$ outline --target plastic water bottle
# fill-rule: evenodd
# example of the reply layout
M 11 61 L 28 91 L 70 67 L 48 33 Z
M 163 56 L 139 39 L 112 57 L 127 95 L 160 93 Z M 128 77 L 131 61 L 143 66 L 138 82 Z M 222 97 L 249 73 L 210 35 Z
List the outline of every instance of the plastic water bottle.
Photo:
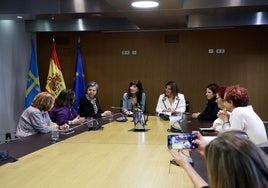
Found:
M 87 117 L 87 126 L 88 128 L 92 128 L 93 126 L 93 120 L 92 122 L 93 118 L 94 117 Z
M 52 127 L 51 125 L 51 139 L 53 142 L 57 142 L 59 139 L 59 130 L 57 125 L 53 125 Z

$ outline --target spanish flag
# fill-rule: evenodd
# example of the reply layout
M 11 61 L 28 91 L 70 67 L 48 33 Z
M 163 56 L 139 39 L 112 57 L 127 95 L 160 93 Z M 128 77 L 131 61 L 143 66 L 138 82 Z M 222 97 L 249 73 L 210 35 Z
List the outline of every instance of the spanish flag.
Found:
M 50 60 L 50 64 L 47 79 L 46 86 L 46 90 L 55 97 L 57 97 L 60 92 L 64 89 L 66 89 L 66 88 L 63 76 L 60 65 L 57 55 L 56 48 L 55 40 L 53 38 L 52 51 Z

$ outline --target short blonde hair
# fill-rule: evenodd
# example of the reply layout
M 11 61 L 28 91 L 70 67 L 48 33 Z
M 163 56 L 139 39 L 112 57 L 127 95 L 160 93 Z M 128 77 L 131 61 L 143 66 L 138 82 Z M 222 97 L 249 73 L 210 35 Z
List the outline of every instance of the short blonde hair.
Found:
M 36 108 L 37 108 L 42 111 L 47 111 L 51 109 L 51 107 L 53 107 L 55 99 L 50 93 L 46 92 L 42 92 L 38 94 L 37 94 L 34 99 L 31 105 Z

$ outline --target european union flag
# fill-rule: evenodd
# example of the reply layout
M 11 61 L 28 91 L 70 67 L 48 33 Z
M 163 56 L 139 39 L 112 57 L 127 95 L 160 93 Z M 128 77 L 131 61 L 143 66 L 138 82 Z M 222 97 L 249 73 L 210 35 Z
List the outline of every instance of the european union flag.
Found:
M 37 61 L 35 51 L 34 42 L 35 41 L 31 40 L 31 46 L 32 50 L 31 54 L 30 65 L 28 74 L 27 87 L 25 95 L 25 106 L 26 108 L 30 106 L 34 98 L 40 91 L 39 73 L 38 72 Z
M 79 102 L 81 98 L 85 95 L 85 85 L 83 69 L 82 56 L 80 45 L 80 43 L 78 43 L 77 57 L 76 60 L 75 76 L 74 81 L 74 90 L 76 98 L 74 105 L 74 108 L 78 111 Z

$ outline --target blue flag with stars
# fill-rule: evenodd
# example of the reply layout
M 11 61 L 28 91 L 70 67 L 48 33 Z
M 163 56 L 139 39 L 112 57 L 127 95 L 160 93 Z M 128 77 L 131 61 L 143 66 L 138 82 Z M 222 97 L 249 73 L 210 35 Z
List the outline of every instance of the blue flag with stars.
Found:
M 25 96 L 25 106 L 26 108 L 30 106 L 34 98 L 40 91 L 39 73 L 38 72 L 37 61 L 35 51 L 34 41 L 32 39 L 31 42 L 31 47 L 32 49 L 31 54 L 30 65 L 28 74 L 27 85 Z
M 77 55 L 76 60 L 75 72 L 74 85 L 74 90 L 76 99 L 74 104 L 74 108 L 78 111 L 79 106 L 79 102 L 81 98 L 85 95 L 85 85 L 83 69 L 82 56 L 80 45 L 80 43 L 78 43 Z

